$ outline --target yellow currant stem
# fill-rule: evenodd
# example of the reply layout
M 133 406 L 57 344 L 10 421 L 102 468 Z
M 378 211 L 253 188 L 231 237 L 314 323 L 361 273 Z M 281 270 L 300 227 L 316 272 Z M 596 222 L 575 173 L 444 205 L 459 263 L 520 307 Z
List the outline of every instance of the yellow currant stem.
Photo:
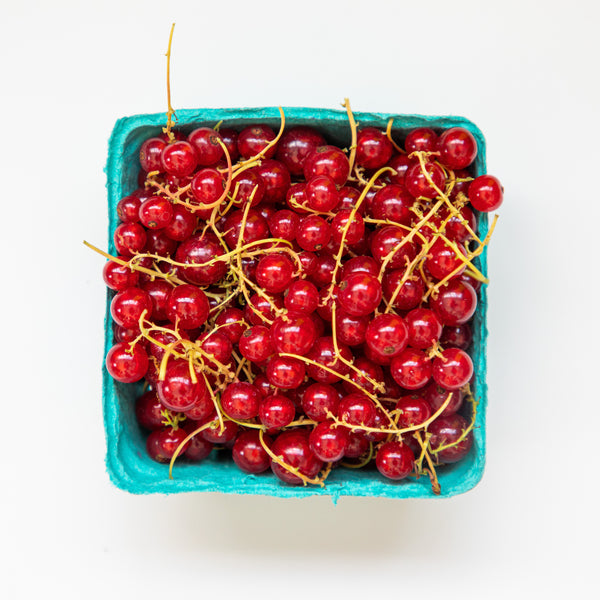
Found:
M 391 118 L 388 121 L 386 129 L 386 135 L 388 139 L 396 150 L 400 153 L 402 154 L 406 154 L 405 150 L 402 148 L 393 140 L 391 132 L 394 120 L 395 119 Z
M 280 456 L 275 455 L 264 441 L 264 431 L 262 427 L 259 430 L 259 439 L 262 446 L 265 451 L 270 457 L 271 459 L 287 471 L 300 478 L 305 486 L 309 483 L 323 487 L 324 487 L 323 481 L 318 478 L 312 479 L 301 473 L 298 468 L 293 467 L 285 462 Z
M 341 355 L 337 341 L 336 322 L 336 306 L 334 302 L 332 305 L 332 318 L 331 322 L 332 330 L 332 337 L 336 358 L 338 359 L 361 377 L 367 380 L 374 388 L 382 393 L 385 393 L 385 385 L 381 382 L 376 381 L 357 368 L 352 362 L 347 360 Z M 354 386 L 363 393 L 367 393 L 365 389 L 355 381 Z M 377 398 L 376 403 L 381 410 L 387 415 L 387 411 L 383 407 Z
M 365 467 L 372 460 L 374 447 L 372 442 L 369 442 L 369 450 L 367 454 L 365 459 L 358 463 L 341 462 L 341 465 L 347 468 L 359 469 Z
M 421 455 L 419 459 L 419 465 L 417 470 L 417 474 L 423 472 L 427 473 L 430 479 L 432 487 L 432 491 L 437 495 L 441 494 L 441 489 L 437 477 L 436 470 L 427 448 L 429 443 L 429 434 L 426 434 L 426 441 L 424 442 L 421 437 L 419 432 L 415 432 L 414 436 L 421 447 Z M 422 463 L 423 457 L 426 459 L 429 469 L 422 470 Z M 415 468 L 417 468 L 417 461 L 415 461 Z
M 166 55 L 167 59 L 167 101 L 168 105 L 167 118 L 167 125 L 164 131 L 168 136 L 170 142 L 173 142 L 175 138 L 171 130 L 173 126 L 173 117 L 175 116 L 175 112 L 171 104 L 170 72 L 171 47 L 175 24 L 173 22 L 169 37 L 168 47 Z
M 184 439 L 179 445 L 175 451 L 171 459 L 169 466 L 169 479 L 173 479 L 172 472 L 175 461 L 189 441 L 191 440 L 198 434 L 216 424 L 218 421 L 215 419 L 214 421 L 210 421 L 206 423 L 199 427 L 189 434 Z
M 335 265 L 331 276 L 332 280 L 329 286 L 328 293 L 322 301 L 320 306 L 325 306 L 332 297 L 338 271 L 341 266 L 341 259 L 344 252 L 345 241 L 347 236 L 347 233 L 354 219 L 356 214 L 374 183 L 382 174 L 389 171 L 394 171 L 389 167 L 384 167 L 380 169 L 373 175 L 357 200 L 348 217 L 348 219 L 342 229 L 342 234 L 339 249 L 335 257 Z
M 459 437 L 453 443 L 443 444 L 431 450 L 432 454 L 436 455 L 437 458 L 438 453 L 449 448 L 456 446 L 463 441 L 474 428 L 477 414 L 478 403 L 472 396 L 466 399 L 472 404 L 472 416 L 470 424 L 464 429 Z
M 349 99 L 345 98 L 342 106 L 346 109 L 348 117 L 350 127 L 351 131 L 351 141 L 349 159 L 348 157 L 350 168 L 350 174 L 353 170 L 357 148 L 357 125 L 353 114 L 351 108 Z

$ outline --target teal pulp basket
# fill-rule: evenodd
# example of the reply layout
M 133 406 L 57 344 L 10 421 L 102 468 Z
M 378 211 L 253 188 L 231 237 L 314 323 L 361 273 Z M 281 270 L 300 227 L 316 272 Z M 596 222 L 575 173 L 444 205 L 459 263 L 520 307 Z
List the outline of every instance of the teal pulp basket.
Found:
M 135 398 L 141 393 L 141 384 L 123 384 L 113 381 L 103 365 L 103 398 L 104 420 L 107 445 L 106 466 L 111 480 L 117 487 L 135 494 L 159 493 L 166 494 L 203 491 L 285 497 L 300 497 L 316 495 L 331 496 L 334 501 L 343 496 L 409 498 L 450 497 L 470 490 L 480 481 L 484 470 L 486 445 L 485 424 L 487 397 L 486 372 L 486 317 L 487 302 L 485 285 L 479 293 L 479 305 L 472 324 L 473 344 L 470 352 L 475 368 L 474 394 L 478 404 L 473 447 L 469 455 L 460 462 L 438 468 L 438 477 L 441 488 L 440 496 L 433 495 L 428 477 L 393 482 L 385 479 L 374 469 L 335 468 L 327 479 L 323 488 L 314 486 L 291 486 L 279 481 L 270 471 L 259 475 L 250 475 L 240 471 L 229 457 L 215 451 L 201 464 L 175 463 L 172 480 L 168 476 L 168 465 L 157 464 L 147 456 L 145 448 L 146 435 L 137 424 L 134 413 Z M 109 253 L 114 254 L 113 234 L 119 223 L 116 212 L 118 200 L 136 189 L 139 169 L 139 150 L 144 140 L 159 133 L 165 124 L 165 114 L 127 116 L 117 121 L 110 137 L 106 170 L 107 178 L 109 223 L 108 240 Z M 461 117 L 355 113 L 355 118 L 361 127 L 372 126 L 385 129 L 390 118 L 394 119 L 392 132 L 395 139 L 401 142 L 409 130 L 425 126 L 440 130 L 458 126 L 468 129 L 476 138 L 479 150 L 474 167 L 474 174 L 485 174 L 485 141 L 482 133 L 472 122 Z M 212 126 L 222 120 L 225 126 L 240 129 L 253 123 L 266 123 L 277 131 L 281 122 L 277 107 L 263 108 L 202 109 L 177 111 L 177 127 L 186 133 L 201 125 Z M 347 112 L 323 109 L 284 107 L 286 126 L 309 125 L 321 131 L 329 142 L 345 148 L 351 143 Z M 108 290 L 105 323 L 105 355 L 113 344 L 113 329 L 110 314 L 110 301 L 113 293 Z M 479 234 L 484 237 L 489 227 L 486 215 L 479 215 Z M 485 249 L 477 264 L 482 273 L 487 276 L 487 260 Z

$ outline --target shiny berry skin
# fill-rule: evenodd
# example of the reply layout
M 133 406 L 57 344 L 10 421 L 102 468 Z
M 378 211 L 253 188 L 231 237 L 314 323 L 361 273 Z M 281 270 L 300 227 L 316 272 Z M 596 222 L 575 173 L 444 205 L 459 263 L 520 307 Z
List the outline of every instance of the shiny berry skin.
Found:
M 135 414 L 138 424 L 143 428 L 149 431 L 157 430 L 163 428 L 163 423 L 164 417 L 162 414 L 164 407 L 160 401 L 155 391 L 151 390 L 146 392 L 137 398 L 135 404 Z
M 238 132 L 233 129 L 229 128 L 220 128 L 218 132 L 229 153 L 232 163 L 236 162 L 239 156 L 239 153 L 237 147 Z
M 128 259 L 139 253 L 143 252 L 145 248 L 147 240 L 146 230 L 138 223 L 121 223 L 116 229 L 113 237 L 115 246 L 118 254 Z
M 237 344 L 247 326 L 244 322 L 244 314 L 242 310 L 234 307 L 230 307 L 219 313 L 215 320 L 215 325 L 220 327 L 218 331 L 226 335 L 233 344 Z
M 477 305 L 477 295 L 474 289 L 467 283 L 458 279 L 453 279 L 439 289 L 437 297 L 429 302 L 443 325 L 456 326 L 467 322 L 474 315 Z
M 453 170 L 464 169 L 470 165 L 474 160 L 477 154 L 477 143 L 473 135 L 466 129 L 460 127 L 457 127 L 446 130 L 439 136 L 438 148 L 440 155 L 439 161 L 446 167 Z
M 146 448 L 148 455 L 155 461 L 161 463 L 169 463 L 177 449 L 188 435 L 183 429 L 179 428 L 176 429 L 169 427 L 151 432 L 147 439 Z
M 338 341 L 349 346 L 356 346 L 365 342 L 367 329 L 369 322 L 368 316 L 353 316 L 338 308 L 336 311 L 336 337 Z
M 136 344 L 131 351 L 129 343 L 120 342 L 114 345 L 108 352 L 105 363 L 108 373 L 117 381 L 124 383 L 132 383 L 141 380 L 148 370 L 149 362 L 147 353 L 140 344 Z
M 161 161 L 163 169 L 169 174 L 179 178 L 191 175 L 197 167 L 197 162 L 196 153 L 193 146 L 188 141 L 177 141 L 164 147 L 161 156 Z
M 258 431 L 254 430 L 251 430 L 240 433 L 237 437 L 232 448 L 232 458 L 236 465 L 244 472 L 254 474 L 261 473 L 269 469 L 271 463 L 271 459 L 261 443 Z M 272 445 L 272 439 L 264 434 L 263 439 L 268 448 Z
M 406 347 L 409 339 L 407 325 L 404 320 L 400 316 L 392 314 L 381 314 L 372 319 L 367 328 L 365 340 L 367 345 L 371 347 L 375 352 L 385 355 L 389 357 L 394 357 L 401 353 Z
M 191 408 L 194 404 L 202 402 L 208 397 L 209 392 L 203 377 L 198 372 L 196 384 L 192 381 L 189 365 L 187 361 L 176 360 L 170 363 L 167 367 L 164 380 L 159 380 L 157 387 L 157 392 L 161 401 L 165 407 L 176 412 L 182 412 Z
M 456 413 L 462 406 L 464 395 L 462 391 L 458 390 L 451 391 L 441 387 L 435 382 L 435 381 L 431 381 L 421 392 L 422 398 L 428 402 L 432 410 L 432 414 L 438 411 L 447 399 L 451 392 L 452 396 L 448 404 L 440 415 L 445 416 Z
M 337 414 L 338 405 L 340 400 L 340 395 L 334 387 L 328 384 L 320 383 L 314 383 L 307 387 L 302 396 L 301 403 L 302 409 L 308 418 L 320 422 L 325 421 L 328 417 L 328 411 L 333 415 Z
M 303 167 L 306 157 L 315 149 L 326 144 L 325 139 L 315 129 L 305 126 L 297 126 L 285 131 L 279 141 L 276 158 L 285 164 L 291 174 L 297 176 L 303 174 Z
M 400 284 L 404 275 L 404 269 L 397 269 L 393 270 L 387 270 L 383 278 L 383 294 L 387 301 L 390 301 L 399 287 L 399 290 L 393 303 L 393 307 L 399 310 L 409 310 L 418 306 L 425 292 L 425 285 L 421 277 L 418 276 L 409 278 L 401 285 Z
M 172 289 L 167 305 L 167 314 L 170 321 L 175 324 L 184 329 L 194 329 L 204 324 L 208 318 L 210 307 L 208 300 L 204 292 L 196 286 L 187 284 L 182 284 Z
M 433 199 L 438 195 L 438 191 L 429 182 L 422 169 L 421 165 L 417 162 L 408 169 L 405 176 L 405 185 L 408 192 L 415 198 L 423 197 Z M 437 163 L 431 162 L 426 162 L 424 168 L 437 188 L 443 193 L 446 179 L 443 169 Z
M 376 408 L 374 403 L 366 396 L 362 393 L 350 393 L 341 399 L 338 405 L 338 418 L 342 421 L 352 426 L 359 426 L 363 425 L 367 427 L 373 427 L 376 417 Z
M 329 336 L 324 336 L 317 339 L 307 355 L 308 358 L 317 363 L 326 367 L 326 369 L 309 363 L 306 368 L 308 376 L 318 382 L 331 384 L 337 382 L 340 378 L 338 374 L 345 375 L 349 372 L 349 367 L 337 358 L 333 342 L 333 338 Z M 338 343 L 339 354 L 347 361 L 351 361 L 353 357 L 351 352 L 347 346 Z
M 246 244 L 263 239 L 268 238 L 269 230 L 267 222 L 256 209 L 249 209 L 247 212 L 242 238 L 241 245 Z M 224 221 L 224 232 L 223 236 L 229 248 L 235 248 L 240 240 L 240 236 L 242 233 L 242 224 L 244 217 L 244 211 L 240 209 L 229 212 Z
M 465 418 L 457 414 L 439 417 L 434 422 L 429 425 L 428 430 L 432 435 L 430 441 L 433 452 L 441 446 L 456 442 L 462 435 L 469 425 Z M 454 446 L 441 450 L 436 454 L 440 461 L 446 463 L 452 463 L 457 462 L 465 457 L 471 448 L 473 443 L 473 435 L 471 430 L 464 439 Z
M 188 419 L 201 422 L 203 424 L 216 418 L 216 410 L 212 399 L 210 393 L 209 393 L 202 396 L 196 401 L 192 407 L 184 411 L 185 414 Z
M 288 312 L 286 315 L 275 319 L 271 327 L 271 336 L 272 344 L 277 352 L 304 355 L 310 350 L 317 337 L 317 331 L 314 323 L 308 315 L 302 313 L 292 312 Z
M 140 223 L 150 229 L 161 229 L 167 226 L 173 218 L 173 210 L 171 202 L 165 198 L 157 196 L 152 196 L 143 202 L 140 207 L 139 212 Z
M 111 302 L 110 310 L 112 318 L 118 325 L 128 328 L 133 328 L 137 327 L 141 316 L 146 311 L 145 319 L 148 320 L 152 317 L 152 301 L 150 295 L 143 290 L 137 287 L 131 287 L 117 293 L 113 298 Z
M 414 348 L 421 349 L 426 349 L 431 347 L 434 343 L 438 341 L 441 335 L 443 326 L 435 312 L 429 309 L 421 308 L 411 310 L 406 316 L 405 320 L 408 332 L 408 345 Z
M 228 445 L 233 443 L 239 431 L 239 427 L 235 422 L 228 420 L 224 420 L 224 427 L 222 431 L 219 421 L 215 420 L 207 429 L 203 430 L 200 434 L 204 439 L 214 444 L 224 445 Z
M 294 264 L 288 256 L 283 254 L 268 254 L 261 257 L 256 268 L 256 282 L 266 291 L 272 293 L 279 293 L 284 291 L 292 281 L 294 276 Z
M 359 131 L 357 135 L 356 164 L 370 170 L 378 169 L 386 165 L 393 153 L 393 146 L 383 131 L 373 127 L 367 127 Z
M 209 456 L 213 449 L 214 445 L 197 434 L 187 442 L 183 455 L 190 462 L 198 463 L 204 460 Z M 182 428 L 185 432 L 187 436 L 192 433 L 200 426 L 195 422 L 187 419 L 183 424 Z
M 247 382 L 232 382 L 226 387 L 221 396 L 221 405 L 227 416 L 239 420 L 244 420 L 251 419 L 257 416 L 261 397 L 260 393 L 257 388 Z
M 138 272 L 132 270 L 128 267 L 112 261 L 107 261 L 103 268 L 103 279 L 106 285 L 111 289 L 117 291 L 121 291 L 130 287 L 137 286 L 139 277 Z M 119 256 L 118 258 L 122 260 L 127 260 L 123 257 Z
M 302 218 L 299 223 L 296 232 L 296 239 L 300 247 L 304 250 L 311 252 L 317 251 L 327 245 L 331 237 L 331 229 L 329 224 L 320 216 L 313 214 Z
M 140 150 L 140 165 L 145 172 L 162 171 L 163 169 L 161 158 L 162 153 L 167 144 L 165 141 L 159 138 L 150 138 L 143 143 Z
M 373 218 L 383 220 L 389 220 L 404 225 L 409 225 L 414 215 L 410 209 L 413 205 L 415 200 L 408 192 L 404 186 L 395 184 L 390 184 L 377 191 L 372 201 L 370 211 Z
M 229 339 L 221 330 L 201 334 L 196 341 L 207 356 L 203 357 L 204 364 L 210 368 L 217 370 L 220 368 L 218 363 L 225 364 L 230 361 L 233 349 L 232 343 Z M 210 359 L 211 356 L 214 360 Z
M 165 321 L 168 319 L 167 310 L 168 299 L 173 286 L 166 281 L 158 278 L 153 281 L 148 281 L 142 285 L 142 289 L 150 296 L 152 304 L 152 319 L 154 322 L 159 321 Z
M 241 206 L 251 199 L 251 206 L 257 206 L 263 199 L 265 192 L 265 183 L 255 170 L 245 170 L 234 177 L 231 184 L 231 188 L 232 194 L 235 194 L 235 204 Z
M 191 144 L 195 151 L 198 166 L 208 166 L 216 164 L 223 156 L 223 150 L 219 142 L 221 138 L 218 132 L 213 129 L 205 127 L 201 127 L 192 131 L 188 137 L 188 142 Z
M 291 399 L 281 394 L 273 394 L 261 400 L 258 414 L 261 423 L 270 431 L 285 427 L 293 421 L 295 416 L 295 406 Z
M 437 150 L 438 140 L 438 135 L 430 128 L 422 127 L 410 131 L 407 136 L 405 142 L 405 149 L 408 154 L 417 151 L 433 152 Z
M 147 229 L 147 238 L 146 251 L 147 253 L 156 254 L 160 256 L 170 257 L 175 252 L 177 245 L 175 241 L 166 236 L 163 229 Z M 159 263 L 159 267 L 161 266 L 165 267 L 167 263 Z M 148 277 L 144 273 L 143 278 Z
M 407 154 L 398 154 L 390 159 L 388 166 L 394 169 L 395 173 L 388 173 L 387 175 L 391 183 L 404 185 L 406 173 L 409 167 L 419 161 L 417 160 L 408 158 Z
M 224 189 L 224 182 L 223 177 L 216 169 L 206 168 L 197 172 L 192 179 L 190 183 L 190 190 L 195 200 L 199 203 L 207 205 L 213 204 L 222 196 Z
M 435 278 L 440 281 L 449 276 L 456 277 L 460 275 L 466 268 L 466 264 L 459 257 L 453 248 L 445 243 L 441 238 L 438 238 L 431 247 L 425 261 L 425 264 L 430 274 Z M 457 244 L 458 252 L 466 257 L 466 252 L 464 248 L 461 244 Z
M 261 325 L 256 325 L 247 329 L 242 335 L 239 340 L 239 349 L 241 354 L 248 360 L 255 363 L 263 363 L 272 354 L 274 350 L 271 343 L 271 337 L 269 329 Z
M 444 326 L 441 338 L 440 339 L 440 343 L 444 348 L 451 346 L 460 348 L 463 350 L 467 350 L 471 344 L 472 340 L 472 332 L 468 323 L 455 326 Z
M 268 224 L 272 237 L 277 238 L 284 239 L 288 241 L 293 241 L 296 237 L 296 232 L 300 219 L 296 213 L 288 209 L 283 209 L 275 212 L 268 220 Z
M 445 235 L 449 240 L 464 243 L 468 241 L 473 237 L 463 222 L 465 220 L 472 232 L 477 232 L 477 220 L 473 212 L 468 206 L 464 206 L 459 210 L 460 216 L 453 216 L 446 222 Z M 447 215 L 445 211 L 443 215 L 445 219 Z
M 398 420 L 398 426 L 402 429 L 420 425 L 429 419 L 432 415 L 432 409 L 429 403 L 421 397 L 405 396 L 398 400 L 395 408 L 402 411 Z
M 390 441 L 382 445 L 377 452 L 376 461 L 376 466 L 379 472 L 387 478 L 396 481 L 406 478 L 413 471 L 415 457 L 413 452 L 408 445 L 397 441 Z
M 342 186 L 346 183 L 350 170 L 350 166 L 347 156 L 338 147 L 326 145 L 317 148 L 306 157 L 303 168 L 304 177 L 307 181 L 316 176 L 321 175 L 326 175 L 332 179 L 337 186 Z
M 370 256 L 357 256 L 351 258 L 344 263 L 341 272 L 342 279 L 344 279 L 352 273 L 366 273 L 374 277 L 377 277 L 379 273 L 379 264 Z
M 323 421 L 316 426 L 311 432 L 309 436 L 309 442 L 310 448 L 317 458 L 325 462 L 335 462 L 343 458 L 348 447 L 349 443 L 349 431 L 344 427 L 335 425 L 334 421 Z
M 279 203 L 284 201 L 291 183 L 290 173 L 286 166 L 279 161 L 273 159 L 263 160 L 261 165 L 255 167 L 255 171 L 263 181 L 265 189 L 263 198 L 263 202 L 268 203 Z
M 364 235 L 365 231 L 365 225 L 362 216 L 356 211 L 353 216 L 351 210 L 341 210 L 336 213 L 331 224 L 332 238 L 338 245 L 344 239 L 346 244 L 352 245 L 358 243 Z M 345 237 L 343 239 L 344 233 L 345 229 Z
M 406 348 L 405 350 L 392 360 L 390 367 L 391 374 L 396 383 L 405 389 L 414 390 L 424 387 L 431 378 L 432 370 L 432 362 L 424 353 L 418 350 L 410 348 Z
M 374 277 L 365 273 L 353 273 L 346 278 L 340 283 L 338 297 L 339 304 L 347 313 L 353 316 L 365 316 L 371 313 L 378 307 L 382 297 L 381 283 Z
M 139 196 L 131 195 L 123 198 L 118 202 L 116 211 L 120 221 L 134 223 L 139 221 L 139 208 L 142 201 Z
M 280 356 L 273 356 L 269 361 L 267 365 L 266 374 L 267 378 L 271 384 L 275 387 L 283 389 L 295 389 L 301 385 L 305 376 L 305 367 L 303 362 L 295 358 Z
M 181 276 L 190 283 L 200 286 L 215 284 L 221 280 L 227 273 L 227 263 L 224 261 L 215 261 L 210 264 L 215 258 L 224 254 L 223 248 L 216 237 L 208 233 L 203 234 L 196 234 L 180 244 L 176 252 L 176 261 L 190 266 L 184 267 L 180 269 Z
M 275 308 L 283 308 L 283 302 L 280 295 L 271 295 L 267 294 L 260 296 L 254 293 L 250 298 L 248 303 L 245 308 L 244 317 L 247 321 L 253 325 L 263 325 L 266 323 L 265 319 L 272 321 L 275 319 Z M 266 317 L 264 319 L 260 316 Z
M 317 458 L 310 448 L 309 441 L 309 432 L 305 430 L 290 429 L 281 433 L 273 443 L 271 449 L 274 454 L 282 459 L 285 464 L 297 469 L 303 475 L 309 478 L 316 478 L 323 465 L 322 461 Z M 271 469 L 278 478 L 287 483 L 296 485 L 303 484 L 302 479 L 275 461 L 271 461 Z
M 375 382 L 382 382 L 384 377 L 382 367 L 365 356 L 361 356 L 354 359 L 354 367 L 349 374 L 350 381 L 343 381 L 342 384 L 344 389 L 349 393 L 363 390 L 372 393 L 376 392 L 375 386 L 369 379 Z
M 181 242 L 187 239 L 193 234 L 198 222 L 198 218 L 185 207 L 177 204 L 171 206 L 173 215 L 172 219 L 163 230 L 166 236 L 175 241 Z
M 468 197 L 473 208 L 481 212 L 489 212 L 497 210 L 501 205 L 503 201 L 503 188 L 499 180 L 495 177 L 491 175 L 482 175 L 472 181 L 468 189 Z
M 269 126 L 260 124 L 256 124 L 245 128 L 239 133 L 237 141 L 238 150 L 241 156 L 246 159 L 253 157 L 262 152 L 269 143 L 275 139 L 276 135 L 274 131 Z M 265 159 L 273 158 L 277 149 L 276 146 L 272 146 L 264 155 Z
M 333 210 L 339 204 L 339 194 L 335 182 L 329 177 L 325 175 L 321 175 L 313 177 L 307 181 L 305 190 L 308 207 L 321 213 L 327 213 Z
M 314 312 L 317 308 L 319 300 L 319 293 L 315 284 L 307 280 L 303 279 L 294 281 L 291 283 L 284 298 L 285 307 L 290 311 L 294 311 L 306 314 Z
M 387 260 L 386 267 L 390 269 L 404 268 L 408 261 L 412 261 L 416 255 L 416 248 L 413 239 L 409 241 L 404 241 L 410 233 L 398 226 L 390 225 L 378 229 L 373 236 L 370 245 L 372 255 L 380 264 Z
M 366 437 L 364 432 L 357 431 L 357 432 L 349 432 L 349 443 L 344 456 L 347 458 L 359 458 L 366 454 L 369 450 L 370 443 Z
M 469 382 L 473 374 L 473 364 L 471 358 L 465 351 L 458 348 L 447 348 L 442 353 L 442 357 L 436 357 L 433 362 L 433 378 L 436 383 L 442 387 L 449 390 L 457 390 Z

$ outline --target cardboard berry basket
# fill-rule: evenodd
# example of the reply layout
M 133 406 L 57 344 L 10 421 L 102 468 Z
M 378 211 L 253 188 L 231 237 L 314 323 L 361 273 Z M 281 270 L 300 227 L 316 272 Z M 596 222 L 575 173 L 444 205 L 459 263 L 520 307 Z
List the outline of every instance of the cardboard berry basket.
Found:
M 141 393 L 142 383 L 124 384 L 114 381 L 103 366 L 103 407 L 107 448 L 106 465 L 111 480 L 119 488 L 137 494 L 203 491 L 288 497 L 327 495 L 336 500 L 342 496 L 405 498 L 449 497 L 471 490 L 479 481 L 484 471 L 486 441 L 485 426 L 487 396 L 486 375 L 486 289 L 483 285 L 478 294 L 478 307 L 472 323 L 473 342 L 469 351 L 474 363 L 474 384 L 472 391 L 477 404 L 477 414 L 473 434 L 473 446 L 468 456 L 459 462 L 441 467 L 436 471 L 442 494 L 436 496 L 427 477 L 410 477 L 398 482 L 384 479 L 373 466 L 361 469 L 335 468 L 323 486 L 292 486 L 281 482 L 269 471 L 259 475 L 250 475 L 242 472 L 224 452 L 214 452 L 200 464 L 192 464 L 177 460 L 173 470 L 173 480 L 168 477 L 169 466 L 157 463 L 150 459 L 145 450 L 145 434 L 138 425 L 134 413 L 135 398 Z M 159 133 L 165 124 L 165 114 L 128 116 L 117 121 L 110 138 L 107 166 L 108 212 L 109 216 L 108 249 L 114 255 L 113 233 L 119 223 L 116 210 L 119 200 L 136 189 L 139 169 L 139 152 L 143 141 Z M 389 119 L 393 117 L 392 135 L 400 144 L 409 130 L 424 126 L 440 130 L 458 126 L 468 129 L 474 136 L 478 145 L 478 155 L 470 170 L 473 177 L 485 173 L 485 140 L 480 130 L 468 120 L 460 117 L 353 113 L 361 127 L 371 126 L 386 129 Z M 178 111 L 177 127 L 186 133 L 201 125 L 212 127 L 222 120 L 226 126 L 239 129 L 256 122 L 266 123 L 276 130 L 280 127 L 280 114 L 276 107 L 264 108 L 203 109 Z M 319 130 L 329 142 L 344 148 L 350 145 L 350 128 L 346 111 L 305 108 L 284 108 L 286 127 L 294 125 L 309 125 Z M 110 313 L 110 301 L 115 292 L 108 290 L 105 324 L 105 357 L 113 343 L 113 328 Z M 482 238 L 488 231 L 487 215 L 478 213 L 478 233 Z M 483 275 L 487 276 L 486 248 L 474 263 Z

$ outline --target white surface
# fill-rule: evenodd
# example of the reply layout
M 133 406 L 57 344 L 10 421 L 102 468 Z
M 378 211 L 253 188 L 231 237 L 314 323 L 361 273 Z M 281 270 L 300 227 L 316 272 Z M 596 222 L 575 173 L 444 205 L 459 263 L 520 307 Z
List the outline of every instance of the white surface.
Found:
M 148 2 L 3 2 L 0 166 L 3 184 L 3 405 L 0 581 L 9 598 L 47 597 L 50 590 L 64 598 L 98 598 L 190 596 L 263 598 L 336 597 L 411 596 L 455 598 L 553 597 L 590 591 L 595 584 L 598 529 L 596 459 L 598 420 L 598 224 L 599 104 L 597 25 L 600 11 L 595 1 L 411 2 L 227 2 Z M 173 45 L 172 86 L 174 107 L 289 105 L 336 107 L 348 95 L 355 110 L 458 114 L 471 118 L 487 134 L 489 171 L 502 179 L 507 195 L 490 253 L 488 466 L 482 483 L 467 495 L 444 501 L 341 499 L 337 507 L 324 497 L 298 501 L 205 494 L 138 498 L 113 489 L 105 473 L 100 374 L 104 293 L 101 277 L 102 260 L 81 246 L 82 239 L 105 245 L 105 197 L 103 169 L 109 132 L 118 116 L 165 110 L 165 53 L 170 22 L 177 22 Z

